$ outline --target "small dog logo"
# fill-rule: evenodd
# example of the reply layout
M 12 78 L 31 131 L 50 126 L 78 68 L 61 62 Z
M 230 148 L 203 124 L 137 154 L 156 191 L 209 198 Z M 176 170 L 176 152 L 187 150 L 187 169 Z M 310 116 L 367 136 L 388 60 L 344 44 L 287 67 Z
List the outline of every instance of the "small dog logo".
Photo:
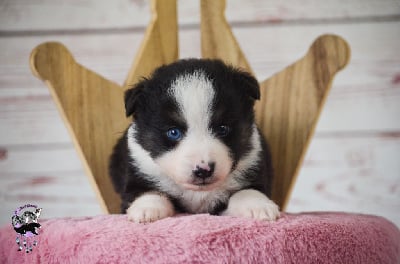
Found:
M 32 252 L 33 246 L 37 246 L 38 242 L 35 237 L 39 234 L 38 232 L 41 226 L 38 222 L 42 209 L 35 205 L 27 204 L 20 207 L 15 210 L 14 214 L 11 219 L 12 219 L 12 225 L 14 229 L 17 233 L 16 242 L 18 246 L 18 251 L 22 251 L 24 248 L 26 253 Z M 28 208 L 34 208 L 34 211 L 24 210 Z

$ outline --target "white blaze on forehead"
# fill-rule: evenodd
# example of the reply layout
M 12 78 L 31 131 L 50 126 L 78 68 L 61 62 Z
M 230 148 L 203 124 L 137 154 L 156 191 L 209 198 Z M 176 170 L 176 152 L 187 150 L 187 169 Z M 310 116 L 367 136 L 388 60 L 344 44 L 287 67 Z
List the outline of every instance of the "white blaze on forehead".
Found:
M 175 99 L 180 109 L 180 111 L 187 123 L 189 130 L 205 133 L 207 131 L 210 120 L 212 102 L 215 94 L 212 82 L 207 77 L 204 72 L 196 71 L 193 73 L 180 76 L 172 83 L 170 93 Z
M 212 104 L 214 99 L 215 93 L 212 81 L 208 78 L 204 72 L 196 71 L 194 73 L 181 75 L 172 83 L 169 92 L 176 102 L 180 113 L 185 120 L 187 127 L 184 137 L 175 148 L 163 154 L 154 160 L 162 169 L 164 173 L 172 178 L 179 184 L 186 184 L 192 181 L 193 170 L 202 164 L 215 163 L 214 177 L 222 182 L 230 172 L 232 166 L 232 162 L 228 147 L 221 141 L 215 137 L 209 127 L 212 115 Z
M 177 199 L 186 207 L 189 212 L 200 213 L 206 212 L 220 201 L 227 201 L 230 192 L 240 189 L 246 180 L 246 171 L 257 164 L 261 148 L 258 131 L 254 125 L 251 141 L 251 151 L 239 160 L 235 170 L 231 172 L 233 161 L 229 149 L 219 138 L 215 137 L 209 127 L 213 111 L 212 106 L 215 95 L 213 84 L 204 72 L 198 71 L 193 73 L 181 75 L 173 82 L 168 94 L 175 99 L 180 113 L 185 120 L 187 129 L 183 138 L 174 148 L 164 152 L 159 156 L 153 159 L 148 151 L 144 149 L 136 137 L 137 129 L 134 124 L 129 128 L 127 136 L 129 153 L 133 160 L 133 165 L 146 175 L 146 179 L 156 184 L 159 190 Z M 215 163 L 214 177 L 216 182 L 212 189 L 191 189 L 186 187 L 193 181 L 193 170 L 200 164 L 209 162 Z

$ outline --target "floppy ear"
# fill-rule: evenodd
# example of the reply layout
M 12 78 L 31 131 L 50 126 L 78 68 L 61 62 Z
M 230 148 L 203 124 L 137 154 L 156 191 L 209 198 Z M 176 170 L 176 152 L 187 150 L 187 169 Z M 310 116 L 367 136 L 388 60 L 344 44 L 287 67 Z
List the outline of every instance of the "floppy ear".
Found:
M 125 105 L 126 115 L 127 117 L 131 115 L 135 112 L 139 102 L 142 96 L 144 87 L 145 87 L 146 80 L 142 80 L 131 88 L 125 91 L 124 99 L 125 101 Z
M 245 94 L 254 100 L 259 100 L 261 95 L 260 94 L 260 87 L 258 81 L 249 73 L 244 71 L 238 70 L 237 73 L 237 81 L 240 86 L 241 89 L 244 89 Z

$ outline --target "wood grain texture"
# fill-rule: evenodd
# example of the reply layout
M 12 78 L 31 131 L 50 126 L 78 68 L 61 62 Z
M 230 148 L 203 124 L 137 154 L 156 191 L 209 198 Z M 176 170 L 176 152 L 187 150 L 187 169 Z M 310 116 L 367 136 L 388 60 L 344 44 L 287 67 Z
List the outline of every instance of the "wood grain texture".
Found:
M 400 55 L 397 51 L 400 41 L 396 34 L 400 27 L 400 23 L 371 23 L 351 25 L 315 25 L 290 27 L 270 27 L 234 29 L 235 34 L 258 78 L 263 79 L 282 69 L 296 58 L 300 58 L 316 36 L 325 32 L 334 32 L 345 37 L 352 47 L 352 59 L 346 69 L 337 76 L 318 125 L 318 132 L 330 133 L 335 132 L 363 133 L 363 131 L 391 132 L 400 131 L 399 114 L 400 84 L 395 81 L 400 72 Z M 64 142 L 69 140 L 51 99 L 48 90 L 43 88 L 43 84 L 30 73 L 29 66 L 26 62 L 33 47 L 44 41 L 56 38 L 66 45 L 73 53 L 77 61 L 117 83 L 122 83 L 130 66 L 130 58 L 134 56 L 144 33 L 103 35 L 22 37 L 0 38 L 0 44 L 4 52 L 0 53 L 0 74 L 0 145 L 29 144 Z M 200 55 L 198 46 L 194 45 L 200 43 L 199 32 L 195 30 L 184 30 L 180 32 L 181 53 L 184 57 Z M 254 35 L 263 36 L 255 42 L 248 42 L 247 39 Z M 385 42 L 385 48 L 376 50 L 381 44 Z M 275 51 L 264 56 L 265 50 Z M 270 40 L 276 37 L 276 41 Z
M 362 136 L 358 134 L 352 135 L 345 134 L 339 138 L 330 136 L 326 137 L 316 136 L 311 143 L 287 208 L 288 212 L 315 211 L 340 211 L 378 214 L 387 217 L 400 226 L 400 202 L 398 198 L 400 194 L 399 177 L 400 165 L 397 160 L 400 155 L 400 138 L 383 137 L 372 135 Z M 28 202 L 39 204 L 45 209 L 46 217 L 61 217 L 97 215 L 101 213 L 101 209 L 84 172 L 80 161 L 72 144 L 58 146 L 50 145 L 6 147 L 6 158 L 0 162 L 0 195 L 3 205 L 0 209 L 0 224 L 9 224 L 9 215 L 15 207 Z M 24 166 L 19 165 L 21 160 L 25 161 Z
M 136 56 L 132 67 L 124 84 L 124 88 L 126 89 L 136 83 L 140 78 L 149 76 L 154 69 L 162 65 L 171 63 L 178 59 L 178 40 L 177 21 L 176 0 L 152 0 L 152 20 L 147 29 L 141 46 Z
M 295 181 L 309 143 L 313 135 L 316 124 L 331 85 L 334 75 L 348 63 L 350 56 L 350 50 L 348 44 L 338 36 L 330 35 L 321 36 L 313 43 L 306 56 L 287 68 L 261 83 L 261 99 L 256 105 L 256 121 L 270 144 L 275 177 L 272 190 L 272 198 L 284 209 L 287 204 L 290 193 Z
M 264 80 L 302 56 L 309 45 L 317 36 L 330 32 L 344 37 L 352 48 L 352 59 L 346 69 L 336 76 L 333 85 L 287 207 L 290 212 L 332 210 L 368 213 L 384 216 L 400 227 L 400 204 L 398 184 L 400 180 L 399 156 L 400 106 L 400 66 L 400 19 L 395 17 L 400 13 L 399 0 L 358 0 L 342 3 L 335 0 L 320 1 L 240 0 L 228 0 L 225 14 L 241 47 L 258 78 Z M 0 2 L 0 195 L 1 205 L 0 224 L 9 224 L 10 212 L 22 204 L 33 203 L 43 206 L 45 218 L 95 215 L 102 213 L 68 134 L 47 89 L 30 72 L 27 60 L 32 48 L 44 42 L 57 40 L 65 44 L 80 64 L 121 85 L 143 38 L 143 34 L 151 17 L 149 11 L 150 1 L 112 0 L 98 0 L 66 1 L 56 0 L 9 0 Z M 179 43 L 181 57 L 200 57 L 199 1 L 178 1 L 180 34 Z M 56 178 L 52 183 L 31 185 L 23 183 L 30 181 L 40 182 L 43 177 Z M 65 199 L 72 193 L 76 200 Z
M 313 44 L 308 53 L 304 58 L 265 81 L 261 83 L 261 101 L 256 104 L 256 121 L 270 144 L 275 177 L 273 187 L 272 199 L 284 210 L 294 181 L 312 135 L 332 81 L 334 75 L 348 63 L 350 55 L 350 50 L 347 43 L 339 37 L 327 35 L 317 39 Z M 222 0 L 201 0 L 201 18 L 202 54 L 203 58 L 219 58 L 228 63 L 251 72 L 251 68 L 229 26 L 224 15 L 226 1 Z
M 242 68 L 247 71 L 252 72 L 251 68 L 238 43 L 232 32 L 232 31 L 226 19 L 224 14 L 226 6 L 226 0 L 201 0 L 201 49 L 203 58 L 220 59 L 231 65 Z
M 108 162 L 111 151 L 121 133 L 127 127 L 128 121 L 124 118 L 124 109 L 122 101 L 123 91 L 121 87 L 105 79 L 76 63 L 69 51 L 62 44 L 49 42 L 38 46 L 32 52 L 30 61 L 33 73 L 39 78 L 46 82 L 50 89 L 51 93 L 72 137 L 86 171 L 104 210 L 115 213 L 119 211 L 120 201 L 112 186 L 108 173 Z
M 365 135 L 345 136 L 339 139 L 330 137 L 323 138 L 317 137 L 312 141 L 300 172 L 296 186 L 293 190 L 287 209 L 292 212 L 311 211 L 342 211 L 373 214 L 384 216 L 392 221 L 400 228 L 400 184 L 399 177 L 400 165 L 398 161 L 400 156 L 400 137 L 377 137 Z
M 349 50 L 343 40 L 333 36 L 325 36 L 315 41 L 308 54 L 300 61 L 263 83 L 262 100 L 256 107 L 256 119 L 271 145 L 271 150 L 275 174 L 272 199 L 284 210 L 289 192 L 317 120 L 327 90 L 334 74 L 348 62 Z M 45 43 L 36 48 L 31 54 L 31 67 L 36 75 L 47 82 L 59 109 L 63 114 L 88 173 L 106 210 L 112 213 L 118 212 L 119 201 L 108 176 L 108 160 L 117 138 L 116 131 L 122 131 L 128 123 L 122 118 L 123 110 L 120 103 L 122 96 L 122 88 L 78 65 L 65 47 L 55 43 Z M 149 75 L 156 67 L 177 59 L 176 2 L 153 0 L 153 20 L 149 27 L 133 66 L 124 85 L 126 90 L 130 83 L 135 83 L 140 77 Z M 202 24 L 201 28 L 202 38 L 202 53 L 204 58 L 220 58 L 226 62 L 250 71 L 250 67 L 233 34 L 224 16 L 225 0 L 202 0 L 201 4 Z M 167 37 L 171 24 L 175 25 L 172 29 L 171 38 Z M 272 97 L 273 101 L 267 102 L 264 97 Z
M 74 142 L 101 203 L 105 211 L 112 213 L 120 213 L 120 197 L 115 193 L 108 174 L 108 162 L 113 148 L 117 140 L 130 122 L 124 118 L 123 90 L 120 86 L 77 64 L 68 50 L 63 45 L 56 43 L 45 43 L 34 49 L 31 55 L 31 67 L 35 75 L 47 83 L 54 99 L 73 138 Z M 177 35 L 176 0 L 152 0 L 153 20 L 150 24 L 139 52 L 125 82 L 125 89 L 142 77 L 148 76 L 155 68 L 163 64 L 173 62 L 177 57 Z
M 134 30 L 146 27 L 150 19 L 149 8 L 151 1 L 145 0 L 115 0 L 111 3 L 107 0 L 82 0 L 76 1 L 54 0 L 37 0 L 33 1 L 19 0 L 2 0 L 0 4 L 0 31 L 9 32 L 19 32 L 25 35 L 32 31 L 45 31 L 41 33 L 51 31 L 60 32 L 71 31 L 82 34 L 94 34 L 97 30 L 113 35 L 116 31 L 129 29 Z M 340 3 L 336 0 L 308 0 L 300 3 L 296 0 L 283 1 L 279 0 L 252 0 L 248 1 L 238 0 L 229 0 L 226 14 L 229 21 L 235 24 L 267 24 L 274 25 L 282 23 L 325 23 L 333 20 L 339 22 L 355 22 L 396 16 L 400 15 L 400 2 L 396 0 L 354 0 Z M 199 8 L 199 1 L 178 1 L 180 26 L 188 26 L 200 23 Z
M 43 160 L 45 164 L 41 167 L 45 169 L 43 172 L 30 172 L 2 173 L 0 180 L 0 192 L 2 199 L 2 203 L 0 219 L 0 225 L 10 224 L 10 218 L 11 214 L 18 206 L 30 203 L 36 204 L 43 208 L 43 219 L 68 216 L 80 216 L 97 215 L 102 213 L 101 207 L 83 171 L 63 171 L 59 170 L 53 171 L 46 171 L 46 161 L 42 159 L 47 156 L 43 156 L 38 160 Z M 72 152 L 76 152 L 71 148 Z M 14 156 L 13 152 L 10 156 Z M 12 161 L 15 158 L 11 157 Z

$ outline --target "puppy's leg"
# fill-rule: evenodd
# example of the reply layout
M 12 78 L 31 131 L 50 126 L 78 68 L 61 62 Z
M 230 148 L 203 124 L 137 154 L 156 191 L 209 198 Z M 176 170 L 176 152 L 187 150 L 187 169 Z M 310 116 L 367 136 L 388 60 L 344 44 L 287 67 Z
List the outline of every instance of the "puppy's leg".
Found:
M 174 215 L 174 207 L 170 200 L 165 196 L 161 194 L 154 192 L 149 192 L 142 195 L 135 199 L 127 210 L 128 219 L 134 222 L 139 223 L 147 223 L 156 221 Z
M 269 221 L 276 220 L 280 215 L 278 206 L 264 194 L 256 190 L 251 189 L 247 189 L 236 192 L 232 195 L 229 200 L 227 209 L 221 215 L 240 216 L 247 217 L 260 220 L 267 220 Z

